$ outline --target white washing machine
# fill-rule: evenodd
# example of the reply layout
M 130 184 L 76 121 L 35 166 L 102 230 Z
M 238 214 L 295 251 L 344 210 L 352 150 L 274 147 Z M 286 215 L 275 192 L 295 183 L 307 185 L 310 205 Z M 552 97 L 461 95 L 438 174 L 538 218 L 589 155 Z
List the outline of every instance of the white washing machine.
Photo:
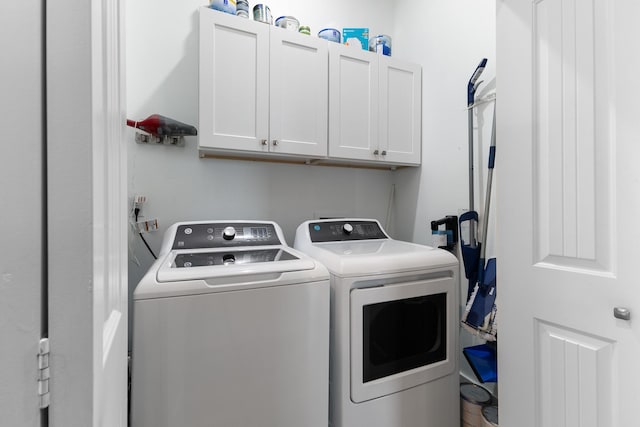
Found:
M 330 394 L 330 425 L 337 427 L 451 427 L 459 425 L 458 325 L 458 259 L 447 251 L 390 239 L 377 220 L 365 219 L 304 221 L 297 229 L 294 247 L 321 262 L 329 269 L 331 289 Z
M 166 231 L 159 257 L 134 291 L 131 411 L 132 427 L 297 427 L 303 426 L 326 427 L 328 422 L 329 294 L 328 272 L 323 266 L 309 257 L 287 246 L 280 227 L 272 222 L 256 221 L 177 222 Z

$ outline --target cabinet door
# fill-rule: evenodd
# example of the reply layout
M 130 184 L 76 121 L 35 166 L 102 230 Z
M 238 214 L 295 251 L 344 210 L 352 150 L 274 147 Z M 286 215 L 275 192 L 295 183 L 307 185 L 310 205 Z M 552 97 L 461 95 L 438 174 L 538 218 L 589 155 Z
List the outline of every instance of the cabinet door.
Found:
M 373 153 L 378 149 L 378 56 L 366 51 L 331 43 L 329 49 L 329 157 L 362 160 L 376 160 L 380 157 Z
M 268 151 L 268 145 L 263 145 L 262 140 L 268 140 L 269 94 L 269 26 L 203 7 L 200 11 L 199 82 L 199 148 L 209 148 L 252 151 Z
M 411 164 L 421 164 L 421 102 L 422 90 L 421 67 L 415 64 L 407 63 L 385 56 L 379 56 L 380 71 L 379 92 L 380 96 L 379 111 L 379 146 L 382 159 L 388 162 Z
M 270 52 L 270 135 L 269 148 L 271 152 L 319 157 L 327 157 L 328 77 L 328 50 L 327 41 L 279 28 L 271 27 Z

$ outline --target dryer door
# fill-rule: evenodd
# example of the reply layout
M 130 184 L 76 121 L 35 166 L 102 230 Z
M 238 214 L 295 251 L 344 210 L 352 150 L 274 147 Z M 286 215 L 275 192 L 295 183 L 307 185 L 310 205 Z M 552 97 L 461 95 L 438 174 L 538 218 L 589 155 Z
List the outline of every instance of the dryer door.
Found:
M 449 276 L 431 279 L 392 284 L 383 286 L 351 290 L 350 298 L 351 320 L 351 399 L 357 403 L 383 396 L 422 384 L 452 373 L 455 366 L 455 337 L 453 329 L 457 327 L 455 316 L 455 280 Z

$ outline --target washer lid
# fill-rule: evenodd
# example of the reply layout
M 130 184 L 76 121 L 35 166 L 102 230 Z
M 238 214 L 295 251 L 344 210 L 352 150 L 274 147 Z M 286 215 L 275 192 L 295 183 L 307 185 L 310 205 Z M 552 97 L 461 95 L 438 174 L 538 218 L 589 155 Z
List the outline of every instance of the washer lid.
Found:
M 157 270 L 157 282 L 172 282 L 190 280 L 258 274 L 263 273 L 276 273 L 292 271 L 310 270 L 315 267 L 315 262 L 282 246 L 269 246 L 267 247 L 247 247 L 230 250 L 226 249 L 218 250 L 205 249 L 185 250 L 171 250 Z

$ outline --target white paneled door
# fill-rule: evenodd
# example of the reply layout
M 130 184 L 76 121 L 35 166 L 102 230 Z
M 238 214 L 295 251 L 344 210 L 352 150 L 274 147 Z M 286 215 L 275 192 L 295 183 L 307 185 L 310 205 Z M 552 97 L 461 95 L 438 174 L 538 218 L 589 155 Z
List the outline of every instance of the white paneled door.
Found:
M 640 396 L 636 389 L 640 378 L 640 282 L 638 278 L 640 227 L 640 179 L 639 96 L 640 56 L 638 52 L 640 4 L 634 0 L 500 0 L 497 9 L 497 94 L 497 135 L 499 148 L 498 227 L 500 425 L 524 427 L 585 426 L 611 427 L 639 425 Z

